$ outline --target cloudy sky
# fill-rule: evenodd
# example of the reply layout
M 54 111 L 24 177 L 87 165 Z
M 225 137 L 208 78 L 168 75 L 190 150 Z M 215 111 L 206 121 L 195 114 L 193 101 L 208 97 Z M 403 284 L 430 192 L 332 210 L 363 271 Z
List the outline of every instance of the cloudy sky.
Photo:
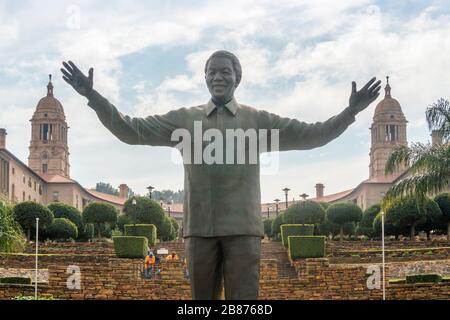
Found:
M 95 68 L 94 87 L 124 113 L 133 116 L 144 116 L 166 112 L 175 108 L 206 103 L 209 97 L 204 81 L 203 66 L 208 56 L 215 50 L 226 49 L 237 53 L 243 67 L 243 80 L 236 93 L 237 100 L 242 103 L 308 122 L 323 121 L 343 110 L 348 104 L 352 79 L 361 86 L 374 75 L 384 80 L 390 74 L 393 98 L 399 99 L 408 122 L 408 141 L 428 141 L 429 135 L 424 116 L 425 108 L 440 97 L 450 98 L 450 0 L 439 1 L 407 0 L 403 1 L 347 0 L 306 1 L 302 0 L 146 1 L 119 0 L 115 1 L 24 1 L 2 0 L 0 4 L 0 126 L 8 130 L 8 149 L 26 163 L 30 136 L 29 121 L 40 98 L 45 95 L 49 73 L 54 74 L 55 96 L 63 103 L 70 128 L 69 137 L 71 176 L 85 186 L 92 187 L 100 180 L 116 185 L 127 183 L 135 192 L 144 193 L 146 186 L 152 185 L 159 189 L 181 189 L 183 185 L 183 167 L 172 162 L 170 149 L 123 144 L 103 127 L 83 97 L 78 96 L 61 78 L 59 72 L 61 61 L 71 59 L 83 69 Z M 261 176 L 262 198 L 265 203 L 283 195 L 281 189 L 287 186 L 291 189 L 290 199 L 304 192 L 314 196 L 316 182 L 324 182 L 326 195 L 351 188 L 368 177 L 370 137 L 369 130 L 377 101 L 357 117 L 357 121 L 340 137 L 326 146 L 313 150 L 282 153 L 280 157 L 280 169 L 274 174 Z

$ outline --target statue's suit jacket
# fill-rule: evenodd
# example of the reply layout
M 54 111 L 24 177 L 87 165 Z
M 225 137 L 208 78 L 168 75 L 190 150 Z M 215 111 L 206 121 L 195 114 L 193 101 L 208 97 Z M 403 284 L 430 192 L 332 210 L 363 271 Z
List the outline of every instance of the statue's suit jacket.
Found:
M 170 111 L 166 114 L 151 116 L 144 118 L 131 118 L 119 112 L 116 108 L 97 92 L 94 89 L 88 97 L 89 101 L 88 105 L 95 110 L 101 122 L 118 138 L 127 144 L 175 147 L 180 141 L 172 141 L 171 137 L 174 129 L 187 129 L 194 138 L 194 121 L 201 122 L 203 130 L 214 128 L 219 130 L 226 136 L 225 129 L 254 129 L 279 130 L 279 151 L 304 150 L 323 146 L 340 135 L 355 119 L 349 108 L 326 121 L 311 124 L 283 117 L 240 104 L 234 99 L 224 106 L 216 107 L 212 101 L 204 105 Z M 185 187 L 183 237 L 213 237 L 237 235 L 263 236 L 263 225 L 261 217 L 260 180 L 260 164 L 251 164 L 247 159 L 246 164 L 184 164 L 185 174 Z M 203 141 L 203 147 L 207 144 Z M 246 147 L 248 153 L 248 143 Z

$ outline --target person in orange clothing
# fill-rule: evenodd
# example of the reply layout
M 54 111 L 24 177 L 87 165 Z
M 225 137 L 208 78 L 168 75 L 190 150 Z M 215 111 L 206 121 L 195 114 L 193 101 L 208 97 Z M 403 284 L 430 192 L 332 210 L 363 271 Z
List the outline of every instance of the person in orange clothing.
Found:
M 166 259 L 166 261 L 178 261 L 179 259 L 178 254 L 177 256 L 176 252 L 172 252 L 172 254 L 167 256 Z
M 155 260 L 156 260 L 154 255 L 153 252 L 150 251 L 148 255 L 146 257 L 144 263 L 144 277 L 146 278 L 150 278 L 152 277 L 153 269 L 155 264 Z

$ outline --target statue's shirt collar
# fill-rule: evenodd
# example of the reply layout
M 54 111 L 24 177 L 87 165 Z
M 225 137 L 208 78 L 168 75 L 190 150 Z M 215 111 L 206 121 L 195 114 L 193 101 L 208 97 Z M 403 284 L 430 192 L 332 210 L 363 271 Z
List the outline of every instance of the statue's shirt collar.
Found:
M 226 108 L 231 112 L 233 116 L 235 116 L 240 106 L 235 98 L 233 96 L 233 99 L 226 104 L 225 103 L 225 108 Z M 211 99 L 206 106 L 205 112 L 208 117 L 217 107 L 213 100 Z

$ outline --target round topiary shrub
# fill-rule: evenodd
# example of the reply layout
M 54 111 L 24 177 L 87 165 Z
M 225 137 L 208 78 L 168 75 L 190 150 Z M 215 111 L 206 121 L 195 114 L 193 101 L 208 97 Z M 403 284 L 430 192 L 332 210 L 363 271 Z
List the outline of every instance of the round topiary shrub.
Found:
M 273 220 L 275 219 L 266 219 L 263 221 L 264 227 L 264 234 L 270 239 L 272 236 L 272 228 Z
M 326 216 L 328 220 L 334 224 L 338 225 L 340 228 L 340 240 L 343 241 L 344 229 L 344 225 L 350 223 L 355 223 L 360 221 L 362 216 L 362 211 L 360 207 L 353 203 L 347 202 L 340 202 L 342 203 L 337 203 L 330 205 L 326 212 Z
M 68 219 L 64 218 L 56 218 L 50 226 L 48 227 L 47 232 L 49 236 L 52 240 L 61 240 L 76 239 L 78 236 L 78 231 L 77 227 L 73 222 Z
M 277 240 L 281 240 L 280 236 L 281 232 L 281 226 L 283 223 L 283 214 L 285 213 L 281 213 L 273 219 L 272 226 L 272 234 Z
M 450 193 L 439 193 L 434 199 L 434 200 L 438 205 L 440 208 L 442 216 L 443 222 L 447 224 L 447 240 L 450 240 Z
M 157 237 L 162 241 L 169 241 L 173 240 L 174 233 L 174 229 L 171 222 L 170 218 L 166 216 L 165 215 L 163 221 L 161 224 L 159 229 L 157 229 Z
M 362 218 L 355 232 L 359 235 L 364 235 L 370 238 L 372 238 L 375 236 L 373 228 L 373 223 L 375 218 L 381 210 L 381 208 L 380 204 L 375 204 L 367 208 L 363 213 Z
M 27 230 L 27 239 L 29 242 L 31 235 L 31 230 L 35 229 L 36 223 L 36 218 L 39 218 L 39 229 L 45 230 L 45 228 L 51 225 L 53 221 L 54 217 L 53 213 L 46 207 L 38 203 L 29 201 L 20 203 L 14 206 L 14 217 L 17 222 L 21 225 L 24 230 Z
M 86 223 L 90 223 L 94 224 L 98 236 L 100 239 L 103 231 L 104 234 L 107 233 L 109 237 L 111 234 L 111 225 L 115 225 L 117 222 L 118 211 L 113 205 L 105 203 L 97 202 L 93 202 L 86 206 L 83 212 L 83 218 Z
M 154 224 L 159 229 L 164 219 L 165 215 L 164 211 L 160 204 L 146 197 L 139 197 L 135 196 L 127 200 L 124 205 L 124 211 L 125 215 L 129 217 L 131 223 L 142 224 Z M 135 202 L 135 204 L 132 203 Z
M 325 218 L 325 211 L 321 205 L 311 200 L 297 202 L 288 208 L 285 212 L 283 216 L 283 223 L 288 224 L 317 224 L 323 222 Z
M 48 208 L 53 212 L 55 218 L 65 218 L 69 220 L 75 224 L 77 226 L 78 230 L 82 230 L 83 228 L 83 224 L 82 219 L 81 212 L 77 209 L 76 208 L 66 204 L 58 202 L 48 204 Z
M 419 204 L 414 197 L 406 197 L 395 200 L 392 204 L 386 211 L 386 220 L 388 221 L 398 230 L 404 231 L 405 229 L 409 229 L 410 236 L 411 240 L 414 240 L 416 230 L 416 226 L 426 222 L 426 214 L 424 209 L 419 207 Z

